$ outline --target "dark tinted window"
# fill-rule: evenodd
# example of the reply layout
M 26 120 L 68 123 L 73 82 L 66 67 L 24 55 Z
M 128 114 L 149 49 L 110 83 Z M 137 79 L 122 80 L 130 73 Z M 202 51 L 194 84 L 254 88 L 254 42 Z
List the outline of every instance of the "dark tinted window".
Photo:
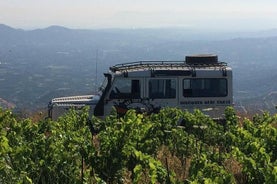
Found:
M 170 98 L 176 98 L 176 80 L 174 79 L 153 79 L 149 80 L 149 98 L 167 99 Z
M 135 99 L 140 98 L 140 82 L 139 80 L 123 79 L 116 79 L 112 88 L 112 90 L 110 94 L 110 98 L 113 99 L 133 99 L 131 98 Z
M 202 79 L 184 79 L 183 82 L 183 96 L 186 97 L 222 97 L 227 96 L 228 92 L 227 85 L 227 81 L 226 79 L 218 78 L 206 78 Z

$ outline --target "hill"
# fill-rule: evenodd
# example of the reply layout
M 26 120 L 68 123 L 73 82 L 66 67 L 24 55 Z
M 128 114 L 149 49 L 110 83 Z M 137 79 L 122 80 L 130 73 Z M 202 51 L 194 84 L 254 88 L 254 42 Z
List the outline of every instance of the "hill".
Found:
M 277 55 L 277 30 L 272 30 L 260 32 L 238 33 L 219 33 L 206 31 L 179 29 L 107 29 L 90 30 L 72 29 L 59 26 L 52 26 L 42 29 L 29 30 L 15 29 L 2 24 L 0 28 L 0 97 L 20 108 L 36 109 L 47 106 L 48 101 L 53 97 L 78 94 L 92 94 L 100 84 L 102 79 L 102 73 L 107 71 L 110 66 L 119 63 L 143 60 L 183 60 L 186 55 L 201 53 L 213 53 L 218 55 L 220 60 L 226 62 L 233 67 L 234 75 L 234 94 L 235 104 L 241 108 L 247 108 L 248 113 L 258 109 L 276 112 L 274 107 L 277 103 L 276 94 L 267 99 L 268 94 L 277 91 L 276 74 L 277 65 L 276 61 Z M 250 106 L 259 102 L 259 107 Z M 96 61 L 98 66 L 96 74 Z

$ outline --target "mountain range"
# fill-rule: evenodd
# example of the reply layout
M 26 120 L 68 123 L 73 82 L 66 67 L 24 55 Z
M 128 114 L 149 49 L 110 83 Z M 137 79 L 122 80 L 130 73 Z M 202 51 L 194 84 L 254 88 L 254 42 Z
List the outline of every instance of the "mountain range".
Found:
M 72 29 L 59 26 L 51 26 L 47 28 L 30 30 L 16 29 L 0 23 L 0 97 L 3 102 L 14 104 L 19 109 L 31 109 L 46 108 L 49 100 L 53 97 L 80 94 L 90 94 L 96 91 L 103 78 L 103 73 L 111 66 L 118 63 L 131 62 L 141 60 L 184 60 L 186 55 L 205 53 L 211 53 L 219 55 L 219 60 L 227 62 L 233 69 L 235 106 L 240 110 L 249 113 L 267 110 L 274 113 L 277 102 L 277 84 L 276 80 L 277 76 L 277 29 L 247 32 L 214 32 L 206 30 L 189 30 L 178 28 L 144 29 L 98 29 L 92 30 Z

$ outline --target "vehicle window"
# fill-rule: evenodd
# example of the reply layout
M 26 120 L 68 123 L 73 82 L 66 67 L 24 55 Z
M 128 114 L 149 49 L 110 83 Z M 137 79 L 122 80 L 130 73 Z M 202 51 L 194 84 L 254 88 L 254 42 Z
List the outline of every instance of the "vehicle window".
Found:
M 153 79 L 149 80 L 149 98 L 167 99 L 170 98 L 176 98 L 176 80 L 174 79 Z
M 110 99 L 128 99 L 132 98 L 135 99 L 140 98 L 140 82 L 139 80 L 123 79 L 116 79 L 112 88 L 110 95 Z
M 226 79 L 218 78 L 204 78 L 200 79 L 184 79 L 183 82 L 183 96 L 186 97 L 222 97 L 227 96 L 228 92 L 227 85 L 227 81 Z

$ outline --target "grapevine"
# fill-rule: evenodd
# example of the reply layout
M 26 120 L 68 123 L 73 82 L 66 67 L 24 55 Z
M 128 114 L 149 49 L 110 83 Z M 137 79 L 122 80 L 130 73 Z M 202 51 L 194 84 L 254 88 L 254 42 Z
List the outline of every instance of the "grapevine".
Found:
M 85 108 L 78 111 L 71 110 L 64 116 L 55 121 L 44 119 L 34 123 L 31 119 L 19 119 L 9 110 L 0 110 L 0 183 L 130 183 L 277 183 L 277 131 L 276 126 L 277 116 L 266 113 L 255 116 L 251 119 L 239 120 L 233 108 L 227 108 L 225 114 L 225 122 L 216 122 L 198 110 L 192 113 L 173 108 L 166 108 L 155 114 L 138 114 L 132 110 L 128 111 L 125 116 L 119 117 L 114 113 L 104 119 L 99 119 L 89 115 L 89 109 Z

